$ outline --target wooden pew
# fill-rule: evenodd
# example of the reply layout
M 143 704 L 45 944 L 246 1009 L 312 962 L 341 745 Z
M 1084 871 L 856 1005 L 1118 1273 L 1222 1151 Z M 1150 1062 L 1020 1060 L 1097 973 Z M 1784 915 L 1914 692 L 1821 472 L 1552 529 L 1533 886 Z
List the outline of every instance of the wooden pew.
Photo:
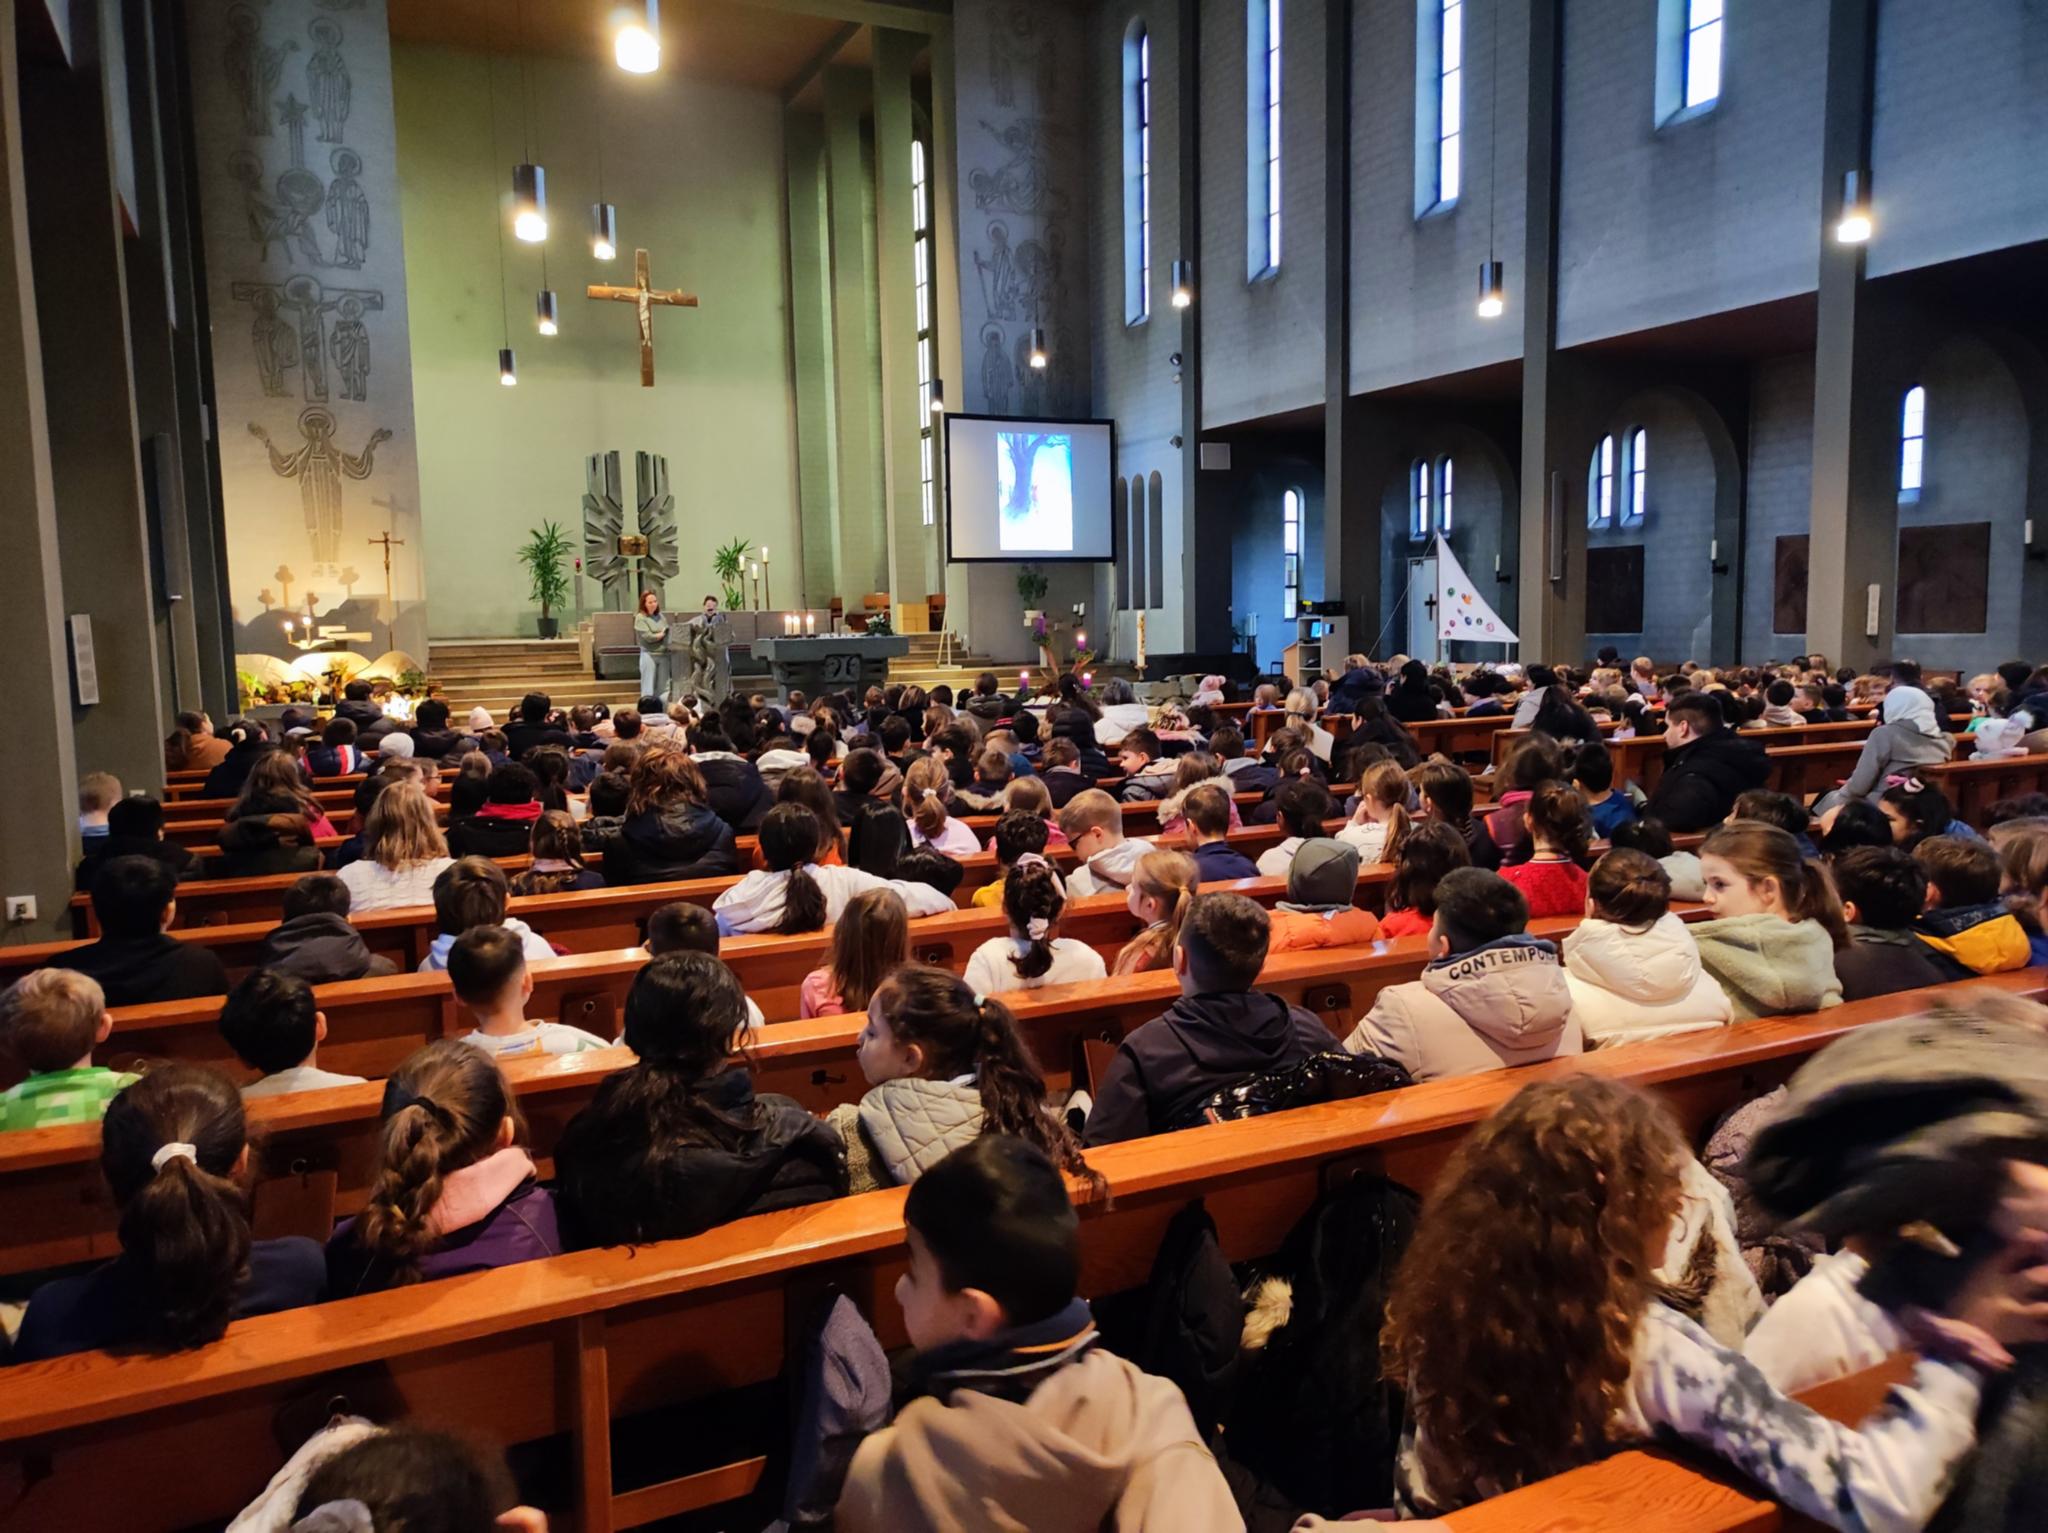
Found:
M 1943 790 L 1950 800 L 1957 817 L 1975 826 L 1985 823 L 1991 806 L 2002 799 L 2029 793 L 2048 792 L 2048 754 L 1981 760 L 1966 757 L 1923 769 L 1921 774 Z
M 159 1358 L 88 1355 L 20 1366 L 0 1393 L 0 1473 L 26 1526 L 170 1528 L 223 1520 L 257 1493 L 292 1445 L 276 1441 L 278 1414 L 296 1407 L 320 1416 L 335 1397 L 381 1417 L 401 1415 L 514 1444 L 566 1434 L 577 1526 L 599 1533 L 736 1500 L 756 1487 L 787 1419 L 772 1411 L 753 1441 L 697 1457 L 683 1440 L 663 1456 L 670 1479 L 622 1490 L 614 1479 L 612 1422 L 663 1407 L 713 1401 L 779 1376 L 788 1361 L 786 1342 L 829 1286 L 849 1295 L 874 1319 L 885 1346 L 903 1341 L 900 1314 L 888 1295 L 905 1262 L 902 1191 L 893 1190 L 744 1220 L 694 1238 L 632 1250 L 592 1251 L 236 1323 L 222 1341 L 195 1353 Z M 1334 1173 L 1364 1169 L 1427 1189 L 1461 1135 L 1529 1081 L 1587 1070 L 1659 1090 L 1695 1135 L 1721 1111 L 1786 1077 L 1808 1055 L 1855 1026 L 1915 1012 L 1930 997 L 1909 993 L 1799 1018 L 1773 1019 L 1532 1066 L 1108 1147 L 1090 1154 L 1113 1196 L 1081 1207 L 1082 1292 L 1100 1298 L 1144 1283 L 1166 1225 L 1192 1198 L 1203 1198 L 1227 1260 L 1271 1254 Z M 2041 977 L 2022 973 L 1993 982 L 2015 994 L 2038 994 Z M 197 1464 L 205 1473 L 163 1473 L 168 1466 Z

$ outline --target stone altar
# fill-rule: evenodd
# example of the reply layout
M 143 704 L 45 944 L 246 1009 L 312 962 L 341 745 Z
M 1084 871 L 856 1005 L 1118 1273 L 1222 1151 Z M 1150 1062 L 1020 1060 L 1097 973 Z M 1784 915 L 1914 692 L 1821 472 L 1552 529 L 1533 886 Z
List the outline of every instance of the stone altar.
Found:
M 751 646 L 753 657 L 767 664 L 781 698 L 793 689 L 804 691 L 812 700 L 823 692 L 849 691 L 858 696 L 866 687 L 885 683 L 890 659 L 909 654 L 910 639 L 900 636 L 874 637 L 845 633 L 798 637 L 776 636 L 756 639 Z

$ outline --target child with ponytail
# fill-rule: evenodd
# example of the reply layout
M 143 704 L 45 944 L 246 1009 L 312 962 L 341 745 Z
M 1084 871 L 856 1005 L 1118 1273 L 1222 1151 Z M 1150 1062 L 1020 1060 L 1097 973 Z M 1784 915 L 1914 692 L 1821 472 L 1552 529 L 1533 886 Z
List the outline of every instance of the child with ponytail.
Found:
M 1525 821 L 1532 851 L 1528 859 L 1501 867 L 1500 875 L 1523 892 L 1532 919 L 1582 914 L 1586 904 L 1591 831 L 1584 798 L 1576 789 L 1548 780 L 1534 788 L 1525 808 Z
M 1834 964 L 1835 948 L 1847 945 L 1848 935 L 1839 900 L 1828 873 L 1819 863 L 1802 859 L 1792 836 L 1780 828 L 1751 821 L 1735 821 L 1710 833 L 1700 851 L 1706 903 L 1715 918 L 1690 926 L 1704 967 L 1728 995 L 1736 1020 L 1805 1012 L 1841 1004 L 1842 988 Z
M 828 964 L 807 974 L 800 986 L 800 1019 L 862 1011 L 885 978 L 909 960 L 908 915 L 900 898 L 886 887 L 855 896 L 834 925 Z
M 949 1154 L 988 1132 L 1013 1135 L 1041 1148 L 1056 1167 L 1101 1185 L 1101 1179 L 1087 1167 L 1072 1131 L 1048 1108 L 1044 1080 L 1008 1009 L 1000 1001 L 977 992 L 969 981 L 940 968 L 914 964 L 897 971 L 872 997 L 857 1048 L 862 1071 L 871 1088 L 858 1104 L 836 1107 L 825 1120 L 845 1141 L 850 1191 L 856 1193 L 912 1182 Z
M 748 873 L 714 900 L 713 909 L 723 932 L 792 934 L 818 931 L 836 921 L 854 896 L 878 889 L 893 890 L 912 917 L 940 914 L 955 908 L 951 899 L 929 885 L 882 878 L 853 867 L 818 863 L 824 832 L 815 813 L 799 803 L 779 803 L 762 819 L 759 842 L 767 867 Z
M 233 1319 L 314 1304 L 326 1295 L 326 1272 L 317 1243 L 302 1237 L 252 1241 L 243 1187 L 250 1157 L 242 1101 L 234 1086 L 218 1073 L 192 1065 L 160 1064 L 112 1099 L 102 1123 L 101 1165 L 119 1211 L 119 1257 L 89 1272 L 44 1283 L 34 1291 L 11 1356 L 17 1364 L 88 1350 L 140 1346 L 161 1352 L 196 1347 L 217 1339 Z
M 329 1288 L 337 1298 L 461 1274 L 488 1270 L 561 1253 L 553 1196 L 538 1184 L 536 1166 L 524 1147 L 525 1125 L 514 1094 L 493 1055 L 459 1039 L 442 1039 L 412 1054 L 385 1082 L 378 1166 L 363 1212 L 340 1225 L 326 1247 Z
M 1127 894 L 1127 908 L 1144 926 L 1119 952 L 1110 973 L 1122 975 L 1170 968 L 1172 952 L 1189 902 L 1200 887 L 1199 871 L 1192 857 L 1180 852 L 1160 849 L 1141 856 Z
M 1358 848 L 1361 864 L 1394 863 L 1412 823 L 1406 807 L 1411 789 L 1405 772 L 1395 761 L 1385 760 L 1369 768 L 1359 780 L 1359 805 L 1351 823 L 1339 830 L 1338 838 Z
M 954 787 L 946 764 L 933 755 L 914 761 L 905 777 L 905 809 L 912 822 L 911 833 L 913 848 L 929 847 L 945 855 L 960 858 L 979 852 L 980 844 L 972 829 L 949 814 Z
M 1426 936 L 1431 929 L 1436 909 L 1436 888 L 1441 879 L 1455 869 L 1473 865 L 1470 840 L 1455 826 L 1445 819 L 1431 818 L 1418 822 L 1403 841 L 1386 898 L 1386 908 L 1379 925 L 1380 937 Z
M 1101 956 L 1083 942 L 1058 936 L 1057 929 L 1066 901 L 1065 886 L 1056 870 L 1041 856 L 1027 853 L 1005 879 L 1003 904 L 1010 935 L 987 940 L 971 955 L 965 970 L 966 981 L 975 993 L 987 994 L 1103 979 L 1108 972 Z

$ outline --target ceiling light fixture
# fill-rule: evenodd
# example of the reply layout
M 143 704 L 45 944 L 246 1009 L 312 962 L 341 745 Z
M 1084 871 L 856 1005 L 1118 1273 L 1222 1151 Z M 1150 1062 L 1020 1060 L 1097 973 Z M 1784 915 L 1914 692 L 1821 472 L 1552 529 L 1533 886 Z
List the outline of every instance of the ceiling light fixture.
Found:
M 1042 327 L 1033 326 L 1029 332 L 1027 361 L 1030 367 L 1037 370 L 1045 370 L 1049 362 L 1046 337 L 1046 333 Z
M 1177 309 L 1187 309 L 1194 301 L 1194 287 L 1192 262 L 1185 259 L 1176 259 L 1171 264 L 1171 305 Z
M 653 73 L 659 69 L 661 56 L 659 16 L 659 0 L 644 0 L 643 6 L 623 8 L 614 13 L 614 57 L 619 68 L 631 73 L 642 74 Z
M 1842 212 L 1836 228 L 1837 241 L 1844 244 L 1860 244 L 1868 242 L 1872 236 L 1874 228 L 1869 199 L 1862 171 L 1851 170 L 1844 173 Z

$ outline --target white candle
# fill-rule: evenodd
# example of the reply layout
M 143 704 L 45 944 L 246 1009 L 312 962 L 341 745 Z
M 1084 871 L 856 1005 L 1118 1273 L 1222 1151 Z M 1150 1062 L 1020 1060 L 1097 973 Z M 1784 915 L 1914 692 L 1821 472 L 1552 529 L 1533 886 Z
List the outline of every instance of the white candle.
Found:
M 1146 614 L 1142 610 L 1137 614 L 1136 627 L 1136 664 L 1141 670 L 1146 664 Z
M 806 612 L 804 622 L 804 630 L 807 635 L 815 633 L 815 614 Z

